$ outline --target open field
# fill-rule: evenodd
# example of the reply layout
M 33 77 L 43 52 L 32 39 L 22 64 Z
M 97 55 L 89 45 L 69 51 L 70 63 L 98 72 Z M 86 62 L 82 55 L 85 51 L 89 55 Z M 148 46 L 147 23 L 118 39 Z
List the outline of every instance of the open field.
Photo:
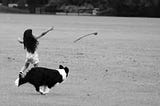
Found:
M 134 18 L 108 17 L 66 16 L 44 15 L 0 14 L 0 106 L 160 106 L 160 19 L 152 18 Z M 40 40 L 40 44 L 38 50 L 40 61 L 40 66 L 44 66 L 50 68 L 58 68 L 58 65 L 61 64 L 69 67 L 70 71 L 68 79 L 62 84 L 51 89 L 50 93 L 46 95 L 39 95 L 31 85 L 27 84 L 18 88 L 14 85 L 14 81 L 17 77 L 19 70 L 23 66 L 25 58 L 25 52 L 22 45 L 17 42 L 17 38 L 22 36 L 25 29 L 32 28 L 34 35 L 37 35 L 49 28 L 50 26 L 54 26 L 55 30 L 49 33 Z M 75 43 L 72 42 L 79 36 L 93 32 L 98 32 L 98 36 L 89 36 Z

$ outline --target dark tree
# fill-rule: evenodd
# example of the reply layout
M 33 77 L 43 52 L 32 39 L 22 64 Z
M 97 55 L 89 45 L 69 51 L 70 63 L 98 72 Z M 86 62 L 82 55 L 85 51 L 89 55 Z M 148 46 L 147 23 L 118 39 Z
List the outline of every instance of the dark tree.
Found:
M 27 0 L 28 8 L 30 12 L 31 13 L 35 13 L 36 11 L 37 0 Z
M 48 0 L 27 0 L 28 8 L 30 12 L 31 13 L 35 13 L 36 11 L 36 7 L 42 7 L 40 6 L 44 5 L 48 3 Z
M 9 2 L 8 0 L 2 0 L 2 4 L 5 6 L 8 6 Z

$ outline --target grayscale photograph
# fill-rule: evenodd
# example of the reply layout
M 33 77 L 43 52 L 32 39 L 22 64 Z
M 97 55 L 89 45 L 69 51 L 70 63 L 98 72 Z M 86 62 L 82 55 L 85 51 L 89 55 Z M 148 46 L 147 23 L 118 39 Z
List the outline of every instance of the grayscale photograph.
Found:
M 0 0 L 0 106 L 160 106 L 160 0 Z

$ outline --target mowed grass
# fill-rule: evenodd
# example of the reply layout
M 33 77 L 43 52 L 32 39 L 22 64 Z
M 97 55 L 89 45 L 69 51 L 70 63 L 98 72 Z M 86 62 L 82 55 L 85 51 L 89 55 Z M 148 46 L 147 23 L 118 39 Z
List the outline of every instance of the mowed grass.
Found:
M 160 92 L 160 52 L 160 19 L 152 18 L 133 18 L 111 17 L 99 17 L 77 16 L 66 16 L 44 15 L 2 14 L 0 14 L 0 106 L 159 106 Z M 15 79 L 18 77 L 18 72 L 24 64 L 25 58 L 25 52 L 22 45 L 17 42 L 17 38 L 23 36 L 23 31 L 29 28 L 33 29 L 33 34 L 38 35 L 45 31 L 52 26 L 56 27 L 55 30 L 49 33 L 38 41 L 40 42 L 38 50 L 40 61 L 39 67 L 40 66 L 51 68 L 57 68 L 61 64 L 70 68 L 69 77 L 63 83 L 51 89 L 50 93 L 46 95 L 41 95 L 37 93 L 32 85 L 26 84 L 18 88 L 14 84 Z M 98 36 L 92 35 L 80 40 L 76 43 L 72 42 L 80 36 L 93 32 L 98 32 Z

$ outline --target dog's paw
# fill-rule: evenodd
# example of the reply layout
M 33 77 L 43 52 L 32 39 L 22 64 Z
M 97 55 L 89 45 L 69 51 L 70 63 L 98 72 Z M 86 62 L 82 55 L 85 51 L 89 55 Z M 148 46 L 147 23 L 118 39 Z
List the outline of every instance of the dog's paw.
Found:
M 49 90 L 48 86 L 40 86 L 40 91 L 39 89 L 40 94 L 44 95 L 48 93 L 49 93 L 50 89 Z
M 45 95 L 46 93 L 40 91 L 38 92 L 42 95 Z

